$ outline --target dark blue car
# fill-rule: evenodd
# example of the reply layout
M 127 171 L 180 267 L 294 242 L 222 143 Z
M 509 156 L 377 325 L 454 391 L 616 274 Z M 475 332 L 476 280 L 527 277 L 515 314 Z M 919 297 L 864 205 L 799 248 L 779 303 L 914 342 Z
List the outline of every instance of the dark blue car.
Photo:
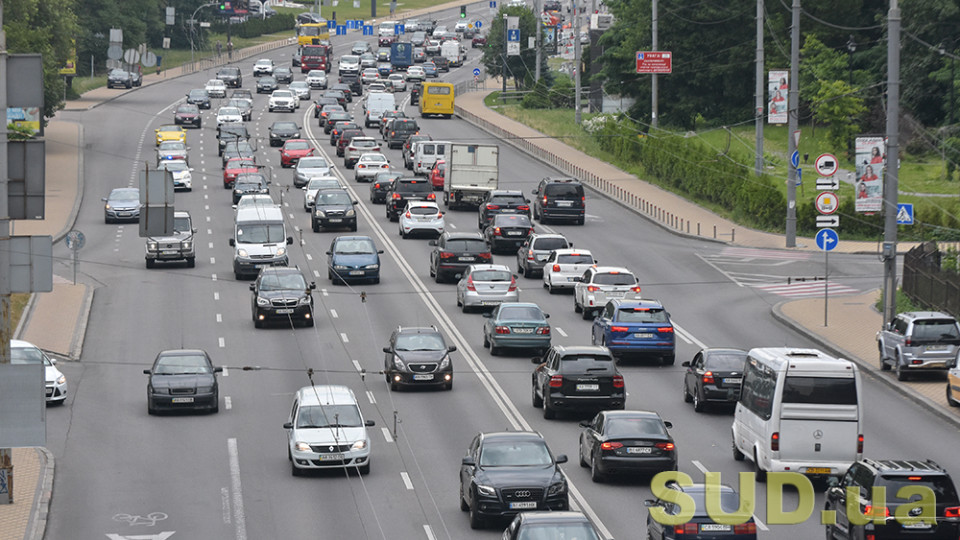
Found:
M 592 332 L 592 344 L 606 346 L 616 356 L 643 354 L 660 356 L 667 365 L 672 365 L 675 357 L 675 343 L 674 330 L 669 314 L 657 300 L 623 299 L 615 299 L 608 302 L 593 323 Z
M 652 518 L 652 510 L 658 509 L 669 515 L 677 515 L 682 509 L 677 505 L 661 499 L 647 500 L 643 503 L 648 507 L 647 526 L 648 537 L 669 540 L 757 540 L 756 525 L 752 515 L 742 515 L 743 524 L 719 524 L 707 514 L 705 499 L 706 486 L 702 484 L 695 484 L 688 486 L 681 486 L 675 482 L 666 486 L 687 495 L 693 500 L 695 507 L 693 517 L 687 522 L 681 525 L 664 525 Z M 720 493 L 720 508 L 727 513 L 737 512 L 740 507 L 739 494 L 731 487 L 722 483 L 719 487 Z
M 380 283 L 380 261 L 379 254 L 383 254 L 383 250 L 378 250 L 373 240 L 367 236 L 340 236 L 333 241 L 330 248 L 326 253 L 328 257 L 328 278 L 335 284 L 353 281 L 369 281 L 373 283 Z

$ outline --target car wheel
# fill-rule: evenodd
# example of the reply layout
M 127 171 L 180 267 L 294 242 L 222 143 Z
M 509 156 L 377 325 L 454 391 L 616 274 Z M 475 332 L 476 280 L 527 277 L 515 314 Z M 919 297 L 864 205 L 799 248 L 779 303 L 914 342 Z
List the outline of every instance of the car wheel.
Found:
M 742 461 L 745 459 L 745 455 L 739 450 L 735 443 L 732 444 L 732 449 L 733 457 L 735 461 Z
M 215 401 L 213 406 L 210 410 L 211 415 L 212 414 L 217 414 L 219 411 L 219 395 L 215 396 Z
M 500 355 L 500 348 L 491 342 L 490 347 L 490 352 L 491 356 L 496 356 Z
M 577 219 L 577 225 L 584 225 L 585 221 L 585 217 L 581 217 Z
M 518 275 L 526 277 L 530 277 L 525 271 L 524 267 L 518 263 Z
M 368 460 L 366 464 L 357 468 L 360 475 L 368 475 L 370 471 L 371 466 L 368 457 Z
M 150 269 L 155 267 L 155 260 L 153 259 L 145 259 L 145 262 L 146 268 Z
M 834 536 L 833 526 L 829 524 L 828 524 L 826 525 L 825 526 L 825 536 L 826 540 L 835 540 L 835 534 Z
M 700 398 L 699 392 L 695 391 L 693 395 L 693 407 L 695 412 L 703 412 L 704 408 L 704 404 Z
M 887 371 L 891 369 L 890 364 L 886 362 L 886 359 L 884 353 L 883 345 L 881 343 L 879 346 L 879 355 L 880 369 L 883 371 Z
M 407 238 L 402 228 L 402 226 L 401 226 L 399 227 L 398 228 L 398 232 L 399 236 L 403 239 L 405 239 Z
M 896 366 L 896 374 L 898 381 L 904 381 L 908 380 L 909 376 L 907 372 L 903 363 L 902 359 L 898 355 Z
M 582 440 L 578 451 L 579 461 L 579 465 L 584 468 L 590 467 L 589 466 L 589 465 L 584 458 Z
M 585 308 L 581 308 L 581 315 L 583 320 L 588 320 L 592 318 L 593 318 L 593 311 L 592 309 L 588 309 L 584 307 Z
M 156 409 L 153 407 L 152 402 L 148 396 L 148 415 L 156 415 L 157 413 Z
M 548 281 L 543 284 L 548 289 L 548 293 L 552 295 L 557 293 L 557 291 L 552 287 L 552 283 Z
M 574 301 L 574 312 L 577 313 L 582 313 L 583 309 L 580 305 L 580 304 L 576 302 L 576 298 Z
M 685 403 L 689 403 L 692 402 L 692 397 L 687 388 L 687 387 L 685 380 L 682 386 L 682 390 L 683 398 Z
M 599 469 L 599 461 L 594 453 L 591 460 L 591 480 L 596 483 L 601 483 L 604 481 L 604 477 L 603 473 Z
M 674 365 L 675 363 L 675 355 L 666 355 L 661 358 L 662 365 Z
M 253 320 L 255 328 L 262 328 L 264 324 L 263 325 L 263 321 L 259 319 L 256 312 L 254 312 L 253 316 Z
M 358 227 L 356 223 L 354 223 L 350 228 L 351 232 L 356 232 Z
M 952 389 L 949 380 L 946 389 L 946 400 L 949 406 L 954 407 L 960 407 L 960 403 L 955 400 L 952 394 Z
M 542 397 L 537 395 L 536 391 L 536 387 L 535 383 L 531 386 L 532 396 L 532 403 L 533 407 L 537 408 L 541 408 L 543 406 L 543 402 Z
M 484 528 L 484 522 L 478 511 L 477 506 L 476 498 L 474 497 L 473 501 L 469 505 L 468 509 L 469 513 L 469 521 L 471 529 L 480 529 Z
M 556 418 L 556 413 L 554 409 L 550 406 L 548 398 L 544 397 L 543 400 L 543 417 L 546 419 L 552 419 Z
M 446 382 L 443 387 L 444 392 L 445 391 L 449 391 L 452 390 L 453 384 L 452 380 L 447 382 Z
M 193 268 L 196 266 L 196 262 L 195 257 L 190 257 L 186 259 L 188 269 L 189 268 Z
M 488 336 L 484 332 L 483 339 L 483 347 L 485 348 L 489 348 L 490 346 L 490 342 Z M 948 389 L 949 391 L 949 386 Z
M 759 463 L 757 451 L 754 452 L 754 457 L 755 477 L 757 482 L 762 483 L 766 483 L 766 472 Z
M 436 283 L 443 283 L 444 280 L 441 273 L 440 274 L 439 270 L 435 272 L 434 278 Z
M 311 224 L 312 228 L 312 231 L 316 233 L 320 232 L 320 228 L 318 223 L 315 222 Z

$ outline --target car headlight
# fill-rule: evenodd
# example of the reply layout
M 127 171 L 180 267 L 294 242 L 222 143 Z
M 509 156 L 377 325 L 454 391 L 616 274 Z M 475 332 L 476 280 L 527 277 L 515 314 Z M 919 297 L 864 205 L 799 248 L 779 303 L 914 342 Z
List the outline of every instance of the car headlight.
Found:
M 268 299 L 261 297 L 257 296 L 257 305 L 262 306 L 266 306 L 270 305 L 270 301 Z
M 395 368 L 399 370 L 406 371 L 406 367 L 404 362 L 398 356 L 394 356 L 393 359 L 393 363 Z
M 66 384 L 66 379 L 64 375 L 61 375 L 57 378 L 56 383 L 61 385 Z
M 351 449 L 354 450 L 362 450 L 366 448 L 367 446 L 367 441 L 365 440 L 358 440 L 352 445 Z
M 243 190 L 239 189 L 235 189 L 234 192 L 236 194 L 242 194 L 243 192 Z
M 449 368 L 450 364 L 450 359 L 449 355 L 444 357 L 439 366 L 439 369 L 443 370 Z
M 182 245 L 182 249 L 186 250 L 190 250 L 192 247 L 192 242 L 183 242 Z
M 299 299 L 299 304 L 302 305 L 308 305 L 312 303 L 312 296 L 304 296 Z
M 492 497 L 496 496 L 496 490 L 491 486 L 489 486 L 478 484 L 476 486 L 477 493 L 480 495 Z
M 300 138 L 300 132 L 296 132 L 293 136 L 293 138 Z
M 109 204 L 105 204 L 105 209 L 108 210 L 112 209 L 111 205 Z
M 351 209 L 352 210 L 347 210 L 345 214 L 346 217 L 354 217 L 355 215 L 355 210 Z
M 316 210 L 315 212 L 315 216 L 318 217 L 322 218 L 325 217 L 325 212 L 321 210 Z
M 309 444 L 304 442 L 296 442 L 295 444 L 295 448 L 297 451 L 304 452 L 308 452 L 312 450 Z
M 197 392 L 200 393 L 209 393 L 213 391 L 213 387 L 214 386 L 211 385 L 207 386 L 201 386 L 197 388 Z
M 147 249 L 150 251 L 154 251 L 158 249 L 158 246 L 157 242 L 148 242 L 147 245 Z
M 248 256 L 248 252 L 244 249 L 239 249 L 237 252 L 238 256 L 242 257 L 246 257 Z
M 286 252 L 285 248 L 281 247 L 277 249 L 276 257 L 277 256 L 283 256 L 287 253 Z
M 346 270 L 347 268 L 346 266 L 342 265 L 334 265 L 334 269 L 337 270 Z
M 549 487 L 547 494 L 548 496 L 557 495 L 565 493 L 567 489 L 567 485 L 565 480 L 560 482 L 553 484 Z

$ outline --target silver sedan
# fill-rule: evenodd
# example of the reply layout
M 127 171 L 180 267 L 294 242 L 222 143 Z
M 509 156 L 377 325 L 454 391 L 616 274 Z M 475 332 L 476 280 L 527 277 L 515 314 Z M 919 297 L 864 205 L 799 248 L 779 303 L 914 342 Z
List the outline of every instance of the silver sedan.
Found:
M 507 266 L 495 264 L 470 265 L 457 285 L 457 305 L 465 312 L 478 308 L 492 308 L 503 303 L 519 302 L 519 293 L 516 278 Z

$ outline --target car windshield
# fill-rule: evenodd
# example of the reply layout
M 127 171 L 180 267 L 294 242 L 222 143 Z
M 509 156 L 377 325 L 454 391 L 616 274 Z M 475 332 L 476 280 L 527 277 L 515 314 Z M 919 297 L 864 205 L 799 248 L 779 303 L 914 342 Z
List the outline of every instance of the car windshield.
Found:
M 246 137 L 247 135 L 246 128 L 243 126 L 236 126 L 226 125 L 220 127 L 220 138 L 225 138 L 228 136 L 234 137 L 239 136 Z
M 527 216 L 513 215 L 498 215 L 495 219 L 495 225 L 502 227 L 531 227 L 531 222 Z
M 479 465 L 485 467 L 545 466 L 552 464 L 553 460 L 545 444 L 538 441 L 511 441 L 509 442 L 487 442 L 483 445 L 480 456 Z
M 355 55 L 344 55 L 346 56 L 342 56 L 340 62 L 343 63 L 358 63 L 359 61 L 359 57 Z
M 352 201 L 348 193 L 344 192 L 338 192 L 326 193 L 320 192 L 316 198 L 316 203 L 318 206 L 333 205 L 351 205 Z
M 41 350 L 35 347 L 10 347 L 10 364 L 37 364 L 52 365 L 48 358 L 43 354 Z
M 234 99 L 230 99 L 226 104 L 231 107 L 242 108 L 247 108 L 251 107 L 250 103 L 243 99 L 238 98 Z
M 183 150 L 183 144 L 178 141 L 165 141 L 160 144 L 158 148 L 159 150 L 164 151 L 172 150 L 175 151 L 179 150 Z
M 189 169 L 186 163 L 182 161 L 165 161 L 161 163 L 160 168 L 171 171 L 185 171 Z
M 139 201 L 139 190 L 135 189 L 118 189 L 111 192 L 109 199 L 115 201 Z
M 517 540 L 548 540 L 559 539 L 582 540 L 599 540 L 599 539 L 592 527 L 587 523 L 575 523 L 553 524 L 544 523 L 542 524 L 536 524 L 524 525 L 520 531 Z
M 511 273 L 509 271 L 499 270 L 478 270 L 471 273 L 470 276 L 474 281 L 489 282 L 506 282 L 511 281 L 512 277 Z
M 720 505 L 723 512 L 730 513 L 736 512 L 739 508 L 740 499 L 737 493 L 731 490 L 723 490 L 720 494 Z M 708 517 L 708 514 L 705 502 L 705 492 L 698 490 L 689 490 L 684 492 L 689 495 L 693 500 L 695 504 L 694 516 L 699 517 Z
M 288 87 L 288 88 L 295 89 L 309 89 L 308 85 L 303 81 L 293 81 Z
M 308 189 L 313 190 L 317 190 L 327 188 L 337 188 L 341 187 L 338 180 L 334 178 L 316 178 L 310 180 L 308 184 Z
M 295 122 L 275 122 L 272 126 L 273 131 L 296 131 L 298 128 Z
M 159 129 L 160 132 L 180 132 L 184 130 L 179 126 L 177 125 L 162 125 Z
M 476 239 L 453 239 L 446 242 L 444 248 L 449 251 L 462 252 L 485 252 L 490 250 L 484 240 Z
M 324 71 L 318 70 L 312 70 L 308 73 L 307 77 L 310 78 L 326 78 L 326 74 Z
M 198 111 L 197 107 L 192 105 L 183 105 L 177 108 L 177 113 L 197 113 Z
M 668 434 L 662 420 L 651 418 L 607 418 L 605 425 L 605 433 L 608 438 L 641 438 L 653 435 L 656 436 L 664 436 Z
M 706 356 L 705 363 L 706 370 L 725 371 L 743 371 L 745 366 L 746 358 L 746 353 L 713 353 Z
M 499 314 L 499 318 L 505 320 L 524 320 L 541 321 L 545 320 L 543 313 L 538 307 L 528 306 L 511 306 L 501 308 Z
M 363 239 L 340 240 L 336 245 L 335 252 L 338 254 L 376 254 L 376 248 L 371 240 Z
M 291 98 L 293 97 L 293 93 L 291 91 L 287 90 L 278 90 L 273 92 L 272 96 L 274 97 L 283 98 Z
M 557 256 L 557 262 L 565 264 L 593 264 L 593 259 L 591 255 L 583 254 L 561 254 Z
M 239 109 L 235 107 L 221 107 L 218 114 L 223 115 L 240 115 Z
M 284 149 L 289 150 L 306 150 L 310 148 L 309 143 L 305 141 L 289 141 L 284 144 Z
M 358 407 L 354 405 L 317 405 L 301 407 L 298 412 L 296 428 L 316 428 L 359 427 L 363 425 Z
M 441 336 L 437 334 L 399 334 L 396 339 L 395 349 L 399 351 L 429 351 L 444 350 L 446 346 Z
M 919 320 L 915 321 L 912 336 L 913 340 L 920 341 L 955 340 L 960 340 L 960 332 L 957 324 L 954 320 L 948 319 L 932 319 L 928 320 Z
M 384 155 L 378 154 L 366 154 L 361 156 L 360 160 L 363 162 L 376 162 L 383 163 L 387 161 Z
M 626 285 L 632 285 L 636 284 L 636 278 L 632 274 L 620 272 L 622 273 L 599 273 L 594 276 L 593 281 L 594 284 L 619 286 Z
M 260 290 L 268 291 L 279 290 L 305 290 L 307 287 L 305 280 L 301 274 L 297 273 L 285 273 L 281 274 L 273 273 L 262 276 L 260 284 Z
M 280 243 L 284 241 L 284 228 L 282 223 L 259 223 L 255 224 L 244 225 L 237 228 L 237 242 L 249 244 Z
M 170 356 L 163 356 L 158 359 L 152 372 L 158 375 L 169 375 L 192 374 L 210 373 L 212 371 L 205 356 L 201 355 L 174 355 Z
M 666 311 L 660 308 L 622 308 L 618 310 L 617 321 L 621 322 L 642 323 L 667 323 L 668 319 Z
M 242 179 L 238 178 L 235 182 L 235 189 L 243 191 L 259 190 L 262 188 L 262 184 L 259 179 L 251 178 L 246 178 Z
M 328 168 L 329 166 L 325 159 L 321 157 L 307 157 L 300 160 L 297 167 L 298 169 L 321 168 Z
M 261 77 L 258 82 L 261 84 L 271 84 L 275 85 L 276 83 L 276 79 L 272 77 Z
M 191 222 L 190 218 L 186 217 L 179 217 L 175 216 L 174 219 L 174 228 L 173 226 L 175 232 L 191 232 Z
M 189 92 L 189 97 L 193 99 L 202 99 L 207 97 L 205 91 L 201 89 L 194 89 Z

